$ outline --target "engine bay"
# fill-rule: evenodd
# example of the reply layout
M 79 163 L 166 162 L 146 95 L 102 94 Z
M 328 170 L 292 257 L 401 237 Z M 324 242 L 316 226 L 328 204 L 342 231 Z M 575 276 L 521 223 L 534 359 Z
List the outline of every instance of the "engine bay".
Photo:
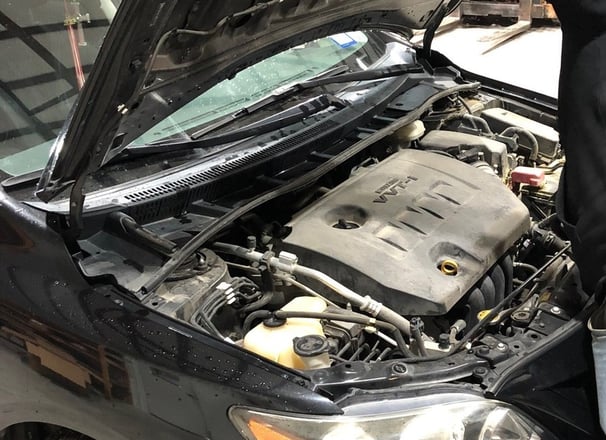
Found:
M 422 117 L 390 134 L 326 179 L 245 215 L 213 237 L 156 290 L 139 298 L 147 307 L 285 366 L 302 370 L 329 368 L 357 361 L 368 363 L 397 359 L 412 361 L 439 358 L 472 346 L 488 346 L 492 351 L 507 338 L 541 333 L 537 317 L 558 309 L 558 319 L 575 314 L 586 299 L 578 287 L 578 276 L 555 215 L 555 195 L 564 158 L 559 149 L 557 134 L 541 112 L 479 91 L 464 94 L 454 93 L 438 101 Z M 117 211 L 110 213 L 101 230 L 79 241 L 75 257 L 82 272 L 89 278 L 107 279 L 131 292 L 187 239 L 210 224 L 218 211 L 205 201 L 195 200 L 179 215 L 146 218 Z

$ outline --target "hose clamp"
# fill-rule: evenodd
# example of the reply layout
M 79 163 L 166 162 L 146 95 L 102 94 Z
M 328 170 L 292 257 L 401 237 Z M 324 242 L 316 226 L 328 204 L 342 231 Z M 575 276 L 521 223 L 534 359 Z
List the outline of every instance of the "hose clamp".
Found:
M 369 296 L 368 295 L 364 297 L 364 301 L 360 306 L 360 310 L 370 314 L 371 315 L 376 317 L 380 312 L 383 305 L 379 302 L 373 299 Z

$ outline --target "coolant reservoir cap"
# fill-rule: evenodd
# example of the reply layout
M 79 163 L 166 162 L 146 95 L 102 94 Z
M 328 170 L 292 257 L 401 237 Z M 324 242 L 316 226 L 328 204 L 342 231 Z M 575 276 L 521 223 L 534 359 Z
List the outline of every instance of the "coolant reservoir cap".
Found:
M 329 351 L 330 346 L 326 338 L 320 335 L 308 335 L 303 337 L 293 338 L 293 349 L 296 354 L 302 357 L 312 357 L 320 355 Z

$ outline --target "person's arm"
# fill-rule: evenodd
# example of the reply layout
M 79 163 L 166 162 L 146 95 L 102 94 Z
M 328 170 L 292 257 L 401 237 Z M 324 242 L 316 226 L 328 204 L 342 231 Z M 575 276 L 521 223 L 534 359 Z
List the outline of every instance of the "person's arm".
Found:
M 580 36 L 591 39 L 596 35 L 600 35 L 606 32 L 606 0 L 547 0 L 553 4 L 563 28 L 571 28 L 576 29 Z

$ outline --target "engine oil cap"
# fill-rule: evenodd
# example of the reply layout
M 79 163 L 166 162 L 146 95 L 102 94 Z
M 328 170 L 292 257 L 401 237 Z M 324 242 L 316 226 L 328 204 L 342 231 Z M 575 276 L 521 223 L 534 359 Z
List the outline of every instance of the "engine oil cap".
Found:
M 330 347 L 326 337 L 319 335 L 306 335 L 306 336 L 295 338 L 293 340 L 293 349 L 296 354 L 302 357 L 314 357 L 328 352 Z

